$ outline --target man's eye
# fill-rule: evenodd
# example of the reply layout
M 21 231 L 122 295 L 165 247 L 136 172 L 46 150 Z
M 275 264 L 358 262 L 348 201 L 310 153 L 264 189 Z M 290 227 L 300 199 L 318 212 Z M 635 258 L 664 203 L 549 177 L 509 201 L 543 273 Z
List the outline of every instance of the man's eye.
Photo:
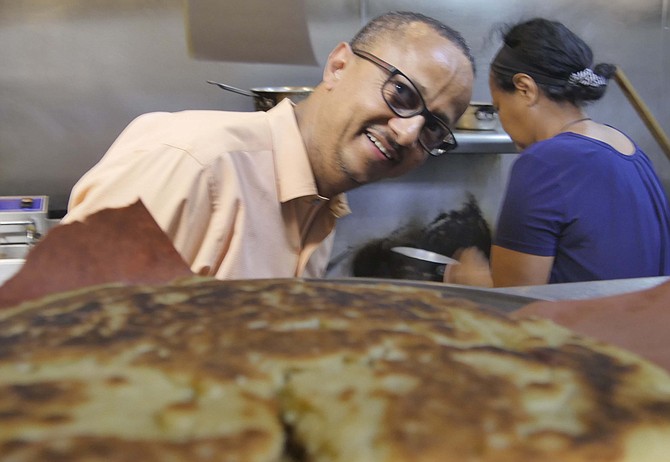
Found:
M 443 137 L 446 133 L 446 131 L 442 124 L 441 124 L 436 120 L 432 118 L 428 118 L 424 124 L 423 131 L 427 131 L 433 136 L 439 137 Z
M 417 94 L 412 87 L 399 80 L 389 82 L 392 90 L 390 97 L 394 105 L 399 108 L 403 108 L 409 110 L 414 110 L 420 105 Z

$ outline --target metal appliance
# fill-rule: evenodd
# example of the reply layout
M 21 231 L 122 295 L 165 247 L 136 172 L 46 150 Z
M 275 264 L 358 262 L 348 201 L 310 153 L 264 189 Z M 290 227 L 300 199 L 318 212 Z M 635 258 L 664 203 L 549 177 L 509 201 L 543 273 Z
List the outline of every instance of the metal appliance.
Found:
M 17 272 L 23 264 L 29 251 L 48 230 L 48 196 L 0 196 L 0 284 Z
M 2 196 L 0 200 L 0 258 L 23 258 L 28 249 L 37 242 L 47 229 L 48 196 Z

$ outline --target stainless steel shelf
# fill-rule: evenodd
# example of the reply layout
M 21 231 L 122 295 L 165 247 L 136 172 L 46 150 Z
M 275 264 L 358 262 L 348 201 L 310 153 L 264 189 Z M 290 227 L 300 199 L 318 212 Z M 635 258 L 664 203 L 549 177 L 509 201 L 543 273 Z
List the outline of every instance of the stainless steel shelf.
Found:
M 483 153 L 516 153 L 517 149 L 511 139 L 505 132 L 496 130 L 455 130 L 454 135 L 458 143 L 458 148 L 449 153 L 458 154 Z

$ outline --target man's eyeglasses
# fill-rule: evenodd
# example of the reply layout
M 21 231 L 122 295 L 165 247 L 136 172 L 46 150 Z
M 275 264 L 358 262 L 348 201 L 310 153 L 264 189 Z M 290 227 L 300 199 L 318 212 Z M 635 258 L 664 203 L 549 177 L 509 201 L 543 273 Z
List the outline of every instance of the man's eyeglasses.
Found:
M 352 49 L 354 54 L 378 66 L 390 74 L 382 86 L 381 91 L 384 100 L 393 113 L 402 118 L 408 118 L 420 115 L 424 117 L 425 121 L 419 135 L 419 142 L 425 151 L 435 157 L 457 148 L 457 142 L 451 130 L 444 122 L 429 111 L 422 96 L 412 81 L 402 72 L 388 63 L 370 53 L 360 50 Z

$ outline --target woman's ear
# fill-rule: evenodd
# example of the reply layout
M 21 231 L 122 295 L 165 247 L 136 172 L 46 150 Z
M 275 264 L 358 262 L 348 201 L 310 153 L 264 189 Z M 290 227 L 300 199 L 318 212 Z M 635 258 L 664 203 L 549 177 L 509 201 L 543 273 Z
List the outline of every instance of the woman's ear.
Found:
M 522 73 L 518 73 L 514 75 L 512 80 L 515 86 L 516 90 L 520 95 L 523 99 L 527 101 L 529 105 L 535 104 L 538 100 L 540 92 L 539 88 L 533 78 L 526 74 Z
M 323 73 L 323 81 L 327 89 L 331 89 L 339 81 L 342 76 L 342 72 L 353 55 L 350 45 L 345 42 L 340 42 L 329 54 Z

